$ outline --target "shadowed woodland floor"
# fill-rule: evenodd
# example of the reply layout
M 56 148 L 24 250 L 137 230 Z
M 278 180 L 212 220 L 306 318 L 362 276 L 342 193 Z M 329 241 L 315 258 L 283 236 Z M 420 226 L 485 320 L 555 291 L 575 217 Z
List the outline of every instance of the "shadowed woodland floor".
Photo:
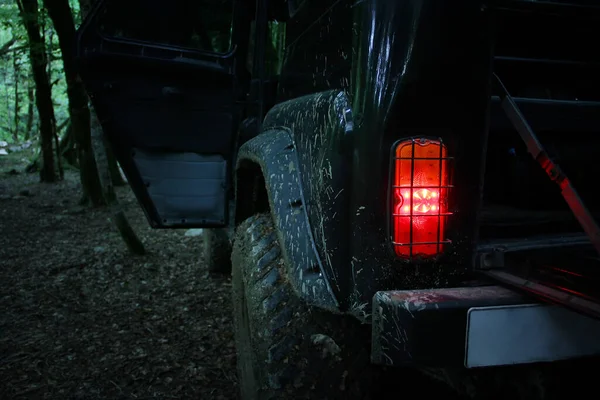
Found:
M 131 256 L 110 219 L 114 209 L 95 209 L 78 205 L 80 193 L 78 172 L 66 170 L 64 182 L 40 185 L 38 175 L 22 173 L 25 163 L 12 154 L 0 158 L 0 399 L 58 399 L 62 400 L 113 399 L 236 399 L 238 395 L 230 297 L 231 279 L 208 273 L 201 256 L 202 237 L 186 235 L 186 230 L 151 230 L 129 187 L 118 188 L 119 203 L 149 253 L 144 256 Z M 436 382 L 411 374 L 409 380 L 423 395 L 443 399 L 457 398 Z M 379 394 L 397 391 L 395 377 L 377 385 Z
M 17 153 L 0 158 L 0 399 L 52 399 L 69 400 L 106 399 L 237 399 L 238 393 L 230 297 L 231 279 L 208 273 L 201 256 L 202 237 L 185 235 L 186 230 L 151 230 L 129 187 L 118 188 L 119 203 L 149 253 L 144 256 L 132 256 L 109 218 L 115 210 L 93 208 L 78 205 L 80 193 L 78 172 L 66 170 L 64 182 L 40 185 L 38 175 L 22 173 L 26 163 L 19 161 Z
M 129 188 L 119 188 L 119 202 L 146 247 L 148 254 L 140 257 L 131 256 L 110 220 L 111 211 L 78 206 L 79 190 L 78 173 L 66 171 L 64 181 L 54 185 L 40 184 L 36 174 L 10 173 L 11 168 L 21 172 L 24 165 L 10 165 L 11 157 L 1 157 L 0 165 L 0 399 L 189 399 L 236 399 L 235 356 L 230 308 L 230 280 L 207 274 L 201 258 L 201 237 L 185 237 L 183 230 L 163 231 L 150 229 Z

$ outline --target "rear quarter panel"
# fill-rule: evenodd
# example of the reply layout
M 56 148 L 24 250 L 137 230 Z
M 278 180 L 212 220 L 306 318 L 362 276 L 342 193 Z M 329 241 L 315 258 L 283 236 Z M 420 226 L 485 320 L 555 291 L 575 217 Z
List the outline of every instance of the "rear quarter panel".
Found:
M 282 76 L 280 98 L 285 101 L 271 110 L 265 119 L 265 127 L 285 126 L 290 129 L 298 153 L 300 174 L 311 231 L 328 277 L 342 307 L 367 320 L 372 296 L 380 290 L 454 286 L 464 279 L 474 245 L 484 168 L 491 67 L 491 47 L 487 9 L 482 1 L 471 0 L 459 3 L 424 0 L 371 0 L 362 2 L 341 1 L 314 18 L 304 31 L 290 37 Z M 396 259 L 391 249 L 388 228 L 387 200 L 389 179 L 390 148 L 398 139 L 415 135 L 440 136 L 449 144 L 456 158 L 455 181 L 460 182 L 451 201 L 457 214 L 451 228 L 452 252 L 439 262 L 425 265 L 407 264 Z

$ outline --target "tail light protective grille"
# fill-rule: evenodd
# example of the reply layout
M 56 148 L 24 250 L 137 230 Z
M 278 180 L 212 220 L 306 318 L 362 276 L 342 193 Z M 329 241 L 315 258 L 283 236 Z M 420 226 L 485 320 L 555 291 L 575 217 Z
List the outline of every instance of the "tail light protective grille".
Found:
M 388 202 L 390 229 L 389 234 L 395 256 L 411 261 L 417 259 L 426 260 L 435 258 L 442 253 L 450 242 L 446 235 L 447 219 L 450 215 L 448 200 L 453 189 L 451 181 L 454 158 L 449 156 L 447 147 L 440 138 L 414 137 L 397 141 L 392 148 Z

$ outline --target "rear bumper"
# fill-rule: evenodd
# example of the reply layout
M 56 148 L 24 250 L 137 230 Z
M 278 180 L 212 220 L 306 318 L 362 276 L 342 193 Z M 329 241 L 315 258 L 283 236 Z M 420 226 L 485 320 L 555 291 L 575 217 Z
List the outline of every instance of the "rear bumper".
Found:
M 372 342 L 371 361 L 376 364 L 392 366 L 455 367 L 482 367 L 562 360 L 600 354 L 600 320 L 591 319 L 558 306 L 542 304 L 511 290 L 498 286 L 379 292 L 373 297 Z

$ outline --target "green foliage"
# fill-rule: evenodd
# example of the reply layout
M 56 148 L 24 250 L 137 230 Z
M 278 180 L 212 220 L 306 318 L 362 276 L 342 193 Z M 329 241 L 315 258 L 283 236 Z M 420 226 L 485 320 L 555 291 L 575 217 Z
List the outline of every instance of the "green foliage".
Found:
M 27 37 L 15 0 L 0 0 L 0 140 L 14 141 L 16 135 L 18 141 L 22 141 L 30 134 L 32 139 L 37 137 L 37 111 L 34 104 L 32 108 L 33 114 L 32 132 L 27 132 L 29 115 L 29 104 L 30 100 L 28 93 L 34 86 L 31 74 Z M 53 99 L 55 106 L 55 112 L 58 126 L 68 117 L 68 100 L 66 94 L 66 85 L 58 40 L 51 21 L 39 0 L 40 24 L 42 28 L 42 36 L 45 38 L 49 61 L 49 72 L 50 80 L 53 85 Z M 69 0 L 76 19 L 76 25 L 80 24 L 79 2 L 75 0 Z

